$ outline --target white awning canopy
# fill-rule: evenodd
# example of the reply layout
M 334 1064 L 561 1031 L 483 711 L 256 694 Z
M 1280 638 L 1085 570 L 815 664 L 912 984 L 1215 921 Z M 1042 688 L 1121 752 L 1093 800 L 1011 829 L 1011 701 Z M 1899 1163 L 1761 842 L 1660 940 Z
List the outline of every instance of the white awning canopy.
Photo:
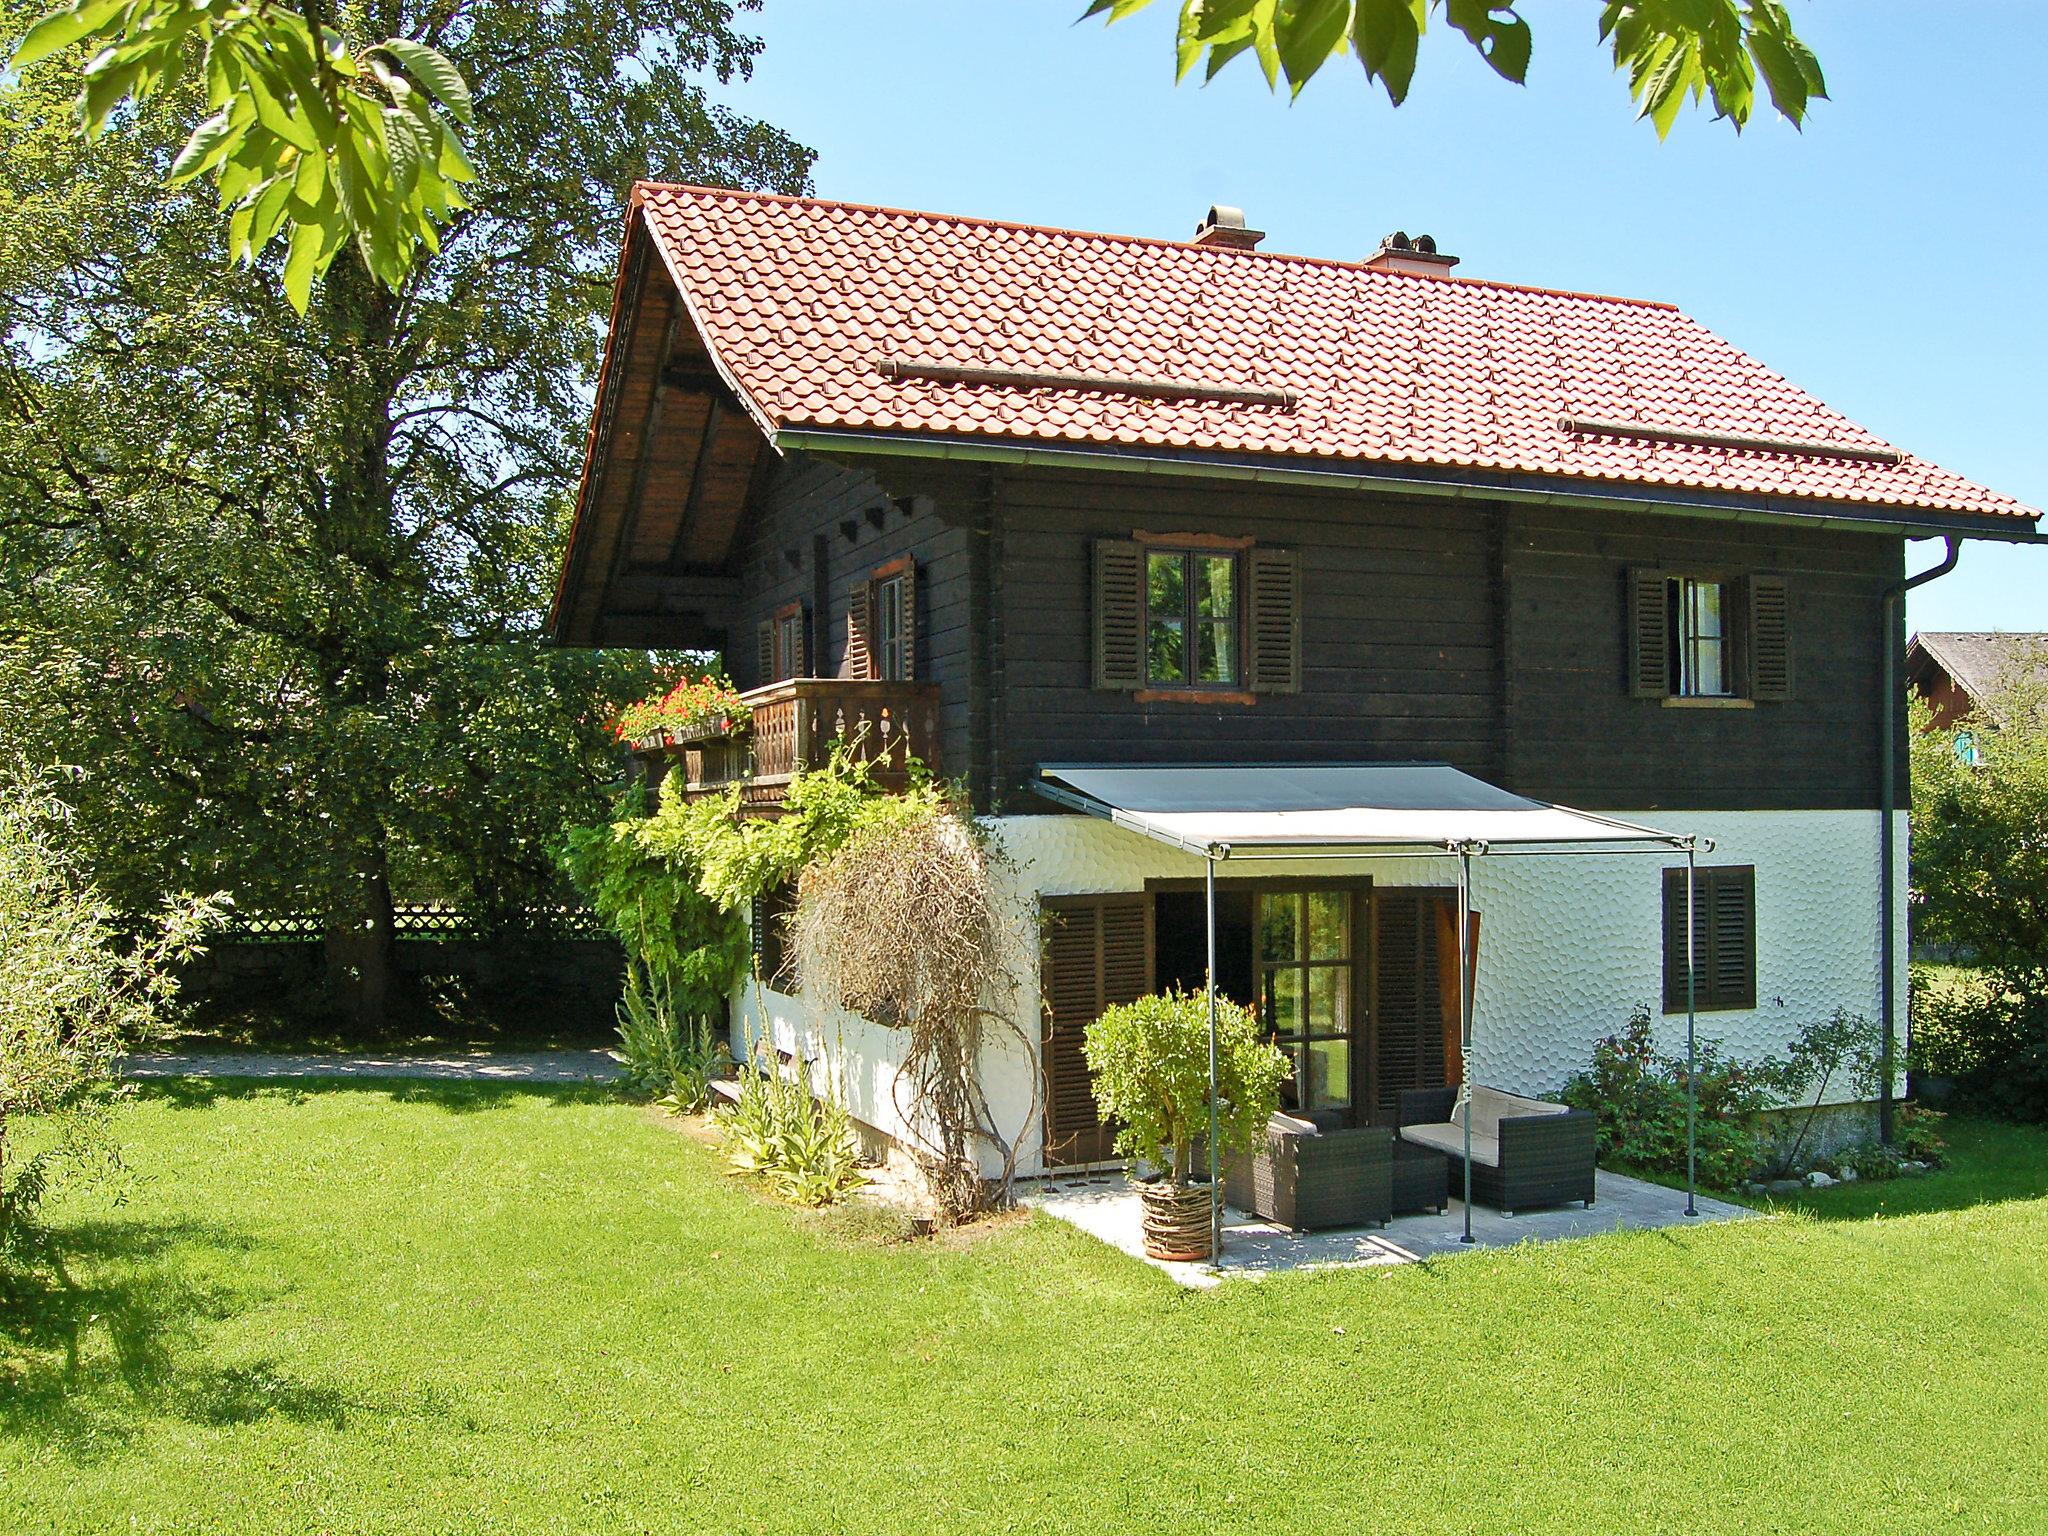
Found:
M 1673 852 L 1704 845 L 1703 840 L 1514 795 L 1444 763 L 1396 763 L 1125 766 L 1045 765 L 1034 788 L 1048 798 L 1194 854 L 1211 857 L 1283 857 L 1349 850 L 1358 856 L 1460 852 Z

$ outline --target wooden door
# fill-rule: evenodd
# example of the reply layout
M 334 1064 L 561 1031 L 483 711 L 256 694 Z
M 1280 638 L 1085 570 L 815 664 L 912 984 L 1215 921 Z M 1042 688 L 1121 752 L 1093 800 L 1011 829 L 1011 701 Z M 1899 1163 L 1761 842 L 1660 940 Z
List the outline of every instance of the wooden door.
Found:
M 1112 1157 L 1113 1132 L 1097 1110 L 1083 1051 L 1083 1032 L 1108 1006 L 1135 1000 L 1151 990 L 1153 973 L 1153 902 L 1145 892 L 1042 899 L 1042 969 L 1043 1025 L 1041 1056 L 1045 1101 L 1045 1162 L 1050 1166 L 1102 1161 Z

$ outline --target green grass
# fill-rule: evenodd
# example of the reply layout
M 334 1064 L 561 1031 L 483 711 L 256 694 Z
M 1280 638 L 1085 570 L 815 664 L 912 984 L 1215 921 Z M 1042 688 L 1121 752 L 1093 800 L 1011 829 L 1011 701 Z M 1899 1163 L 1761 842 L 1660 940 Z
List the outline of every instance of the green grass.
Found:
M 144 1180 L 123 1204 L 62 1207 L 63 1269 L 0 1300 L 0 1531 L 526 1532 L 1343 1530 L 1374 1524 L 1439 1531 L 2010 1531 L 2048 1528 L 2048 1136 L 1958 1126 L 1954 1171 L 1908 1184 L 1830 1191 L 1770 1220 L 1453 1258 L 1403 1270 L 1294 1275 L 1198 1295 L 1044 1217 L 1007 1223 L 968 1243 L 859 1244 L 832 1220 L 766 1203 L 722 1174 L 715 1150 L 600 1092 L 436 1084 L 368 1087 L 223 1084 L 166 1087 L 124 1111 L 124 1133 Z

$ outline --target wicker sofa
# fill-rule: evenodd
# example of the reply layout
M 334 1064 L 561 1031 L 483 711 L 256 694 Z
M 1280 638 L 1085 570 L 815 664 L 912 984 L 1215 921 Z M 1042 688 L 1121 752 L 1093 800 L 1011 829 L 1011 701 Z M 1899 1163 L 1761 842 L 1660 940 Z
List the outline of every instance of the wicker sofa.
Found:
M 1578 1200 L 1590 1208 L 1595 1198 L 1596 1119 L 1587 1112 L 1475 1085 L 1471 1090 L 1472 1190 L 1475 1201 L 1498 1207 L 1507 1216 L 1521 1209 Z M 1452 1189 L 1463 1191 L 1465 1127 L 1456 1087 L 1401 1092 L 1397 1101 L 1398 1133 L 1402 1139 L 1444 1153 L 1449 1160 Z
M 1308 1120 L 1277 1113 L 1270 1119 L 1264 1140 L 1249 1153 L 1232 1153 L 1223 1170 L 1225 1198 L 1237 1208 L 1297 1231 L 1387 1224 L 1393 1209 L 1393 1132 L 1389 1127 L 1323 1128 Z

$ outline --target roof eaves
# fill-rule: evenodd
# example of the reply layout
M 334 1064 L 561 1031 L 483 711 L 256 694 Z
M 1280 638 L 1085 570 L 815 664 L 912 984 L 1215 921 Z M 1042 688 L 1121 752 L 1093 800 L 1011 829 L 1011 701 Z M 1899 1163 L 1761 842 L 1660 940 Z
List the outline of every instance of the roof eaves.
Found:
M 1539 504 L 1566 504 L 1727 520 L 1898 532 L 1914 536 L 1947 534 L 2012 542 L 2048 542 L 2034 526 L 2041 513 L 1966 513 L 1814 499 L 1700 495 L 1651 484 L 1528 475 L 1504 476 L 1477 470 L 1391 470 L 1371 464 L 1180 453 L 1161 449 L 1056 445 L 1006 438 L 790 426 L 779 431 L 779 447 L 1170 475 L 1202 476 L 1351 488 L 1374 486 L 1427 495 L 1489 498 Z

